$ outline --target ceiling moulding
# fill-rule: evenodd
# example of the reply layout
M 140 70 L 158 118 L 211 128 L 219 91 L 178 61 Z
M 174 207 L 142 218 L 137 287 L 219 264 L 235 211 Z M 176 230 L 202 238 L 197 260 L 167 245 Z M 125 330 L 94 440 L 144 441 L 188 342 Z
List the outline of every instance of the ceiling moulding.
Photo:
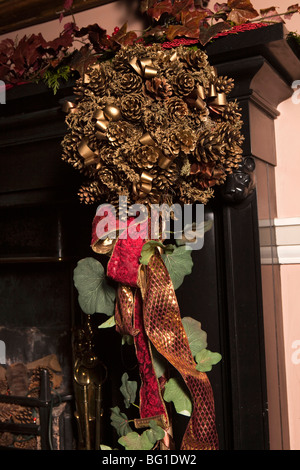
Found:
M 53 20 L 58 19 L 63 10 L 63 0 L 53 0 L 50 2 L 46 2 L 38 0 L 0 0 L 0 35 L 38 24 Z M 75 0 L 72 9 L 72 14 L 87 10 L 96 7 L 107 4 L 112 3 L 117 0 Z M 68 16 L 67 12 L 64 16 Z

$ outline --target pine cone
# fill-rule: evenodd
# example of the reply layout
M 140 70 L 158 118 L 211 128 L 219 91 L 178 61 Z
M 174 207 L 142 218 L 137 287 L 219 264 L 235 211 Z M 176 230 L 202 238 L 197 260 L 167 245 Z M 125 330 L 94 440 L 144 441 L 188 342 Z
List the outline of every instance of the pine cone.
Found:
M 187 96 L 194 90 L 195 86 L 195 81 L 193 77 L 190 73 L 182 71 L 178 73 L 174 79 L 173 84 L 175 90 L 179 96 Z
M 223 121 L 225 121 L 229 122 L 233 125 L 240 121 L 242 115 L 238 103 L 235 101 L 231 101 L 223 108 L 221 116 Z
M 198 71 L 202 69 L 208 65 L 207 55 L 202 51 L 200 49 L 196 50 L 187 49 L 186 54 L 185 53 L 184 58 L 185 60 L 188 65 L 189 69 L 193 70 L 194 71 Z
M 176 164 L 173 162 L 169 168 L 164 170 L 158 168 L 155 173 L 156 173 L 155 177 L 153 180 L 153 187 L 160 192 L 161 191 L 168 191 L 175 185 L 178 180 L 179 176 L 179 172 Z
M 103 195 L 103 188 L 100 188 L 99 183 L 95 181 L 87 185 L 83 185 L 80 189 L 78 193 L 79 198 L 80 202 L 88 205 L 89 204 L 93 204 L 100 201 L 100 200 Z
M 225 92 L 223 93 L 228 94 L 232 91 L 232 90 L 234 87 L 234 80 L 226 76 L 224 77 L 218 77 L 215 82 L 216 91 L 219 93 Z
M 169 84 L 165 78 L 155 77 L 151 80 L 146 80 L 145 85 L 146 89 L 150 95 L 154 98 L 158 100 L 164 100 L 171 96 L 173 92 L 171 85 Z
M 171 119 L 176 120 L 181 120 L 184 116 L 188 115 L 189 110 L 187 104 L 181 99 L 177 97 L 172 97 L 166 101 L 165 105 L 167 109 L 169 115 Z
M 180 149 L 184 154 L 188 154 L 195 150 L 196 142 L 197 141 L 195 133 L 188 129 L 179 129 L 177 133 L 176 134 L 180 147 Z
M 130 95 L 126 95 L 122 98 L 121 103 L 121 112 L 124 118 L 130 121 L 131 121 L 135 122 L 140 120 L 143 114 L 143 108 L 145 103 L 143 95 L 139 94 L 132 94 Z
M 145 111 L 143 115 L 143 124 L 145 128 L 146 131 L 150 132 L 150 134 L 154 134 L 157 129 L 161 128 L 165 128 L 168 124 L 168 115 L 166 109 L 163 108 L 155 103 L 149 108 L 145 108 Z
M 212 130 L 206 129 L 201 135 L 197 143 L 195 155 L 200 162 L 206 163 L 210 161 L 215 161 L 219 160 L 221 156 L 225 155 L 225 143 L 222 139 L 221 134 L 216 133 L 210 131 Z
M 107 133 L 107 137 L 111 145 L 115 147 L 120 147 L 126 143 L 128 139 L 132 138 L 132 128 L 130 124 L 125 121 L 119 121 L 115 122 L 111 122 L 108 129 Z
M 132 159 L 137 166 L 141 169 L 151 169 L 156 163 L 159 157 L 159 152 L 156 147 L 146 145 L 142 145 L 138 150 Z
M 112 86 L 116 92 L 117 95 L 119 95 L 131 93 L 137 93 L 141 92 L 142 88 L 142 78 L 137 75 L 133 73 L 127 73 L 123 75 L 122 75 L 120 79 L 114 82 Z

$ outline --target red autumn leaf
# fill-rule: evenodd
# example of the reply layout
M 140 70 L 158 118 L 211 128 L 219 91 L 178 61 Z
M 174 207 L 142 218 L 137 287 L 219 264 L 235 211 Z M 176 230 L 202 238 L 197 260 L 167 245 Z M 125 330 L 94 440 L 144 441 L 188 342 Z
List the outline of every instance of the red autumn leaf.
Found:
M 260 11 L 261 17 L 264 18 L 264 21 L 269 20 L 267 21 L 273 22 L 284 23 L 284 22 L 283 18 L 279 15 L 275 7 L 269 7 L 271 8 L 261 9 Z
M 73 37 L 71 31 L 67 30 L 65 30 L 59 37 L 51 41 L 46 42 L 43 46 L 46 49 L 51 49 L 55 52 L 59 51 L 61 49 L 66 49 L 73 45 Z
M 173 4 L 172 13 L 173 16 L 178 19 L 180 18 L 181 12 L 186 12 L 194 9 L 194 0 L 175 0 Z
M 181 12 L 181 23 L 183 24 L 170 25 L 167 30 L 166 35 L 168 40 L 172 40 L 178 37 L 185 37 L 194 39 L 199 38 L 200 26 L 208 15 L 208 11 L 200 11 L 197 10 L 193 11 L 185 11 Z
M 87 36 L 95 51 L 96 52 L 101 52 L 104 47 L 108 46 L 108 42 L 109 42 L 107 39 L 106 30 L 102 28 L 97 24 L 95 23 L 82 28 L 74 33 L 76 38 L 77 37 L 82 37 Z
M 127 23 L 125 23 L 119 30 L 117 33 L 113 35 L 112 40 L 118 44 L 123 46 L 132 45 L 135 41 L 137 38 L 137 34 L 133 31 L 131 31 L 127 32 Z
M 147 13 L 148 13 L 149 16 L 158 21 L 163 14 L 166 13 L 172 14 L 173 8 L 172 1 L 170 0 L 162 0 L 164 1 L 154 3 L 152 7 L 148 9 Z
M 200 27 L 200 29 L 199 42 L 204 46 L 219 33 L 228 30 L 232 29 L 231 28 L 230 24 L 225 22 L 219 22 L 215 24 L 207 28 L 208 27 Z

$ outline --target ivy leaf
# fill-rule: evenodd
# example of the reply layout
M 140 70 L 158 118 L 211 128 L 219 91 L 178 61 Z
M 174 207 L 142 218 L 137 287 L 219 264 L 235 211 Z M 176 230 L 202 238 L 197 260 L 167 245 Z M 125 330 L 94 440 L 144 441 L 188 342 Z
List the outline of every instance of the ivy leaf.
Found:
M 144 265 L 148 265 L 150 258 L 154 255 L 156 248 L 156 247 L 160 247 L 164 249 L 165 249 L 165 245 L 161 242 L 153 240 L 149 241 L 143 245 L 141 252 L 140 263 Z
M 78 300 L 80 306 L 85 314 L 103 313 L 109 316 L 113 315 L 114 311 L 115 289 L 109 285 L 106 280 L 106 276 L 102 264 L 94 258 L 84 258 L 78 262 L 77 266 L 74 270 L 74 275 L 73 277 L 75 286 L 79 293 Z
M 227 21 L 230 21 L 238 25 L 246 22 L 251 19 L 258 17 L 258 12 L 254 8 L 250 0 L 228 0 L 227 4 L 231 10 L 227 17 Z
M 129 408 L 131 403 L 134 403 L 136 396 L 137 386 L 137 382 L 135 381 L 129 381 L 128 373 L 124 373 L 121 378 L 122 384 L 120 388 L 121 393 L 123 394 L 125 406 L 127 408 Z
M 224 31 L 231 29 L 231 28 L 230 24 L 224 21 L 222 21 L 208 27 L 200 27 L 199 42 L 204 46 L 212 39 L 218 34 Z
M 195 357 L 197 364 L 196 368 L 198 371 L 205 372 L 211 371 L 213 365 L 217 364 L 223 358 L 220 354 L 216 352 L 212 352 L 206 349 L 203 349 L 203 350 L 197 353 Z
M 168 40 L 172 40 L 177 37 L 182 37 L 182 36 L 190 38 L 198 38 L 200 25 L 203 21 L 208 15 L 208 12 L 204 11 L 200 11 L 196 10 L 197 11 L 182 11 L 180 17 L 181 15 L 181 24 L 171 25 L 168 28 L 166 34 Z
M 125 447 L 126 450 L 151 450 L 153 446 L 152 442 L 148 439 L 147 435 L 144 433 L 141 435 L 136 432 L 131 432 L 121 437 L 118 441 L 121 445 Z
M 190 416 L 192 411 L 192 403 L 190 397 L 188 393 L 185 389 L 182 382 L 176 378 L 172 378 L 165 384 L 164 395 L 163 397 L 166 402 L 173 402 L 175 408 L 177 413 L 186 416 Z
M 111 424 L 116 430 L 119 436 L 124 436 L 132 432 L 132 430 L 128 422 L 128 419 L 126 415 L 119 410 L 121 409 L 117 406 L 113 408 L 111 408 Z
M 150 429 L 146 430 L 143 434 L 145 433 L 147 437 L 152 444 L 153 445 L 158 441 L 164 438 L 165 434 L 164 430 L 159 426 L 158 425 L 155 420 L 150 420 L 149 427 L 150 425 Z
M 104 322 L 98 326 L 99 329 L 103 329 L 110 328 L 116 325 L 115 318 L 115 316 L 113 315 Z
M 199 352 L 207 347 L 207 333 L 202 330 L 200 322 L 190 317 L 182 317 L 182 323 L 187 336 L 192 355 L 195 356 Z
M 191 250 L 187 250 L 185 246 L 174 246 L 173 252 L 165 252 L 162 256 L 164 262 L 168 271 L 173 284 L 175 290 L 179 288 L 183 282 L 186 275 L 190 274 L 192 271 L 193 263 L 191 254 Z
M 131 432 L 122 437 L 117 441 L 124 446 L 126 450 L 151 450 L 156 442 L 164 437 L 165 434 L 163 429 L 158 426 L 154 421 L 150 421 L 150 429 L 143 432 L 141 435 L 136 432 Z

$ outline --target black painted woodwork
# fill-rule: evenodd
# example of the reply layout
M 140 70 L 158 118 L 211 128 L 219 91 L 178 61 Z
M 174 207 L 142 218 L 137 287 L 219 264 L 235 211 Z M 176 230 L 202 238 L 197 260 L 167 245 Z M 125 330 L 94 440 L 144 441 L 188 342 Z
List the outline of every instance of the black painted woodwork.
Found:
M 71 342 L 71 328 L 80 322 L 81 316 L 72 280 L 73 270 L 79 258 L 96 255 L 89 248 L 91 223 L 96 207 L 80 206 L 76 197 L 81 177 L 70 167 L 60 161 L 60 142 L 65 131 L 64 116 L 60 108 L 61 100 L 72 95 L 71 85 L 62 87 L 55 97 L 41 85 L 28 84 L 10 89 L 7 94 L 8 102 L 0 108 L 0 339 L 6 342 L 8 360 L 28 362 L 48 353 L 56 353 L 63 367 L 65 392 L 72 391 Z M 194 267 L 193 273 L 177 291 L 182 316 L 192 316 L 200 321 L 208 336 L 208 349 L 222 353 L 223 360 L 209 374 L 215 396 L 217 423 L 221 450 L 264 450 L 269 449 L 265 360 L 264 355 L 263 322 L 257 206 L 257 195 L 255 191 L 247 198 L 237 203 L 230 202 L 217 190 L 215 199 L 206 206 L 205 217 L 213 220 L 213 228 L 205 234 L 204 248 L 193 253 Z M 278 104 L 291 95 L 291 83 L 299 71 L 299 61 L 285 41 L 285 28 L 281 25 L 274 25 L 267 28 L 226 37 L 213 42 L 207 48 L 211 63 L 217 66 L 219 73 L 233 77 L 237 83 L 231 99 L 239 99 L 243 112 L 245 142 L 243 156 L 276 163 L 274 124 Z M 134 360 L 126 346 L 120 346 L 120 337 L 112 331 L 99 332 L 98 346 L 102 359 L 109 367 L 109 377 L 104 389 L 106 409 L 104 414 L 106 445 L 112 445 L 115 436 L 109 423 L 109 408 L 118 404 L 121 371 L 134 371 Z M 176 439 L 180 439 L 187 419 L 174 414 L 174 431 Z

